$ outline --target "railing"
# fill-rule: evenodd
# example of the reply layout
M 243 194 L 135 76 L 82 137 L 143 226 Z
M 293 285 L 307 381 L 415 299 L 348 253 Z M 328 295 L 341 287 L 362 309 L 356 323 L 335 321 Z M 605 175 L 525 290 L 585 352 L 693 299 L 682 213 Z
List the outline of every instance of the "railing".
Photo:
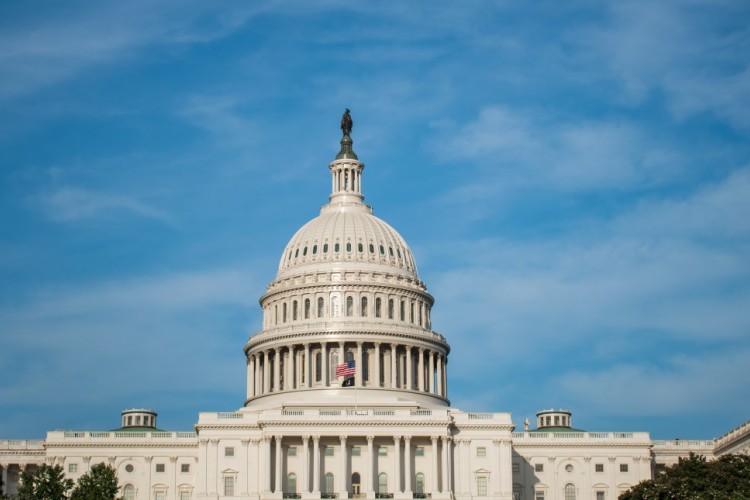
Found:
M 578 432 L 574 431 L 570 432 L 543 432 L 537 431 L 531 432 L 527 431 L 525 432 L 515 432 L 511 433 L 511 439 L 578 439 L 612 439 L 616 440 L 629 439 L 649 439 L 648 433 L 618 432 Z
M 429 410 L 422 409 L 418 410 L 411 410 L 411 415 L 414 416 L 431 416 L 432 414 L 432 410 Z
M 0 440 L 0 449 L 4 448 L 7 449 L 11 448 L 16 449 L 42 449 L 44 440 L 38 439 L 34 439 L 30 440 Z
M 338 498 L 338 493 L 321 493 L 321 498 L 324 499 L 329 499 Z
M 469 413 L 467 417 L 471 420 L 492 420 L 493 418 L 493 413 Z
M 301 494 L 299 493 L 285 493 L 287 492 L 283 493 L 283 498 L 286 499 L 299 499 L 301 498 Z
M 216 414 L 218 419 L 242 419 L 244 418 L 244 414 L 240 412 L 219 412 Z
M 705 447 L 712 447 L 716 444 L 713 440 L 678 440 L 655 440 L 652 442 L 655 446 L 667 448 L 682 448 Z
M 373 410 L 372 414 L 375 416 L 391 416 L 395 415 L 395 411 L 393 410 Z
M 391 493 L 382 493 L 376 492 L 375 497 L 379 499 L 386 499 L 393 498 L 395 494 Z
M 100 439 L 123 438 L 136 438 L 141 439 L 145 438 L 156 439 L 195 439 L 198 435 L 194 432 L 173 432 L 155 431 L 151 432 L 141 431 L 111 431 L 107 432 L 95 431 L 64 431 L 63 436 L 66 439 Z

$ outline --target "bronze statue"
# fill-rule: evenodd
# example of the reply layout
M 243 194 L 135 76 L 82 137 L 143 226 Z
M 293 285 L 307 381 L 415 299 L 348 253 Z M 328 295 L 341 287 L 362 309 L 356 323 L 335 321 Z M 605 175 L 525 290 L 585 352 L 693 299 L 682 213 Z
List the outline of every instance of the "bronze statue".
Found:
M 353 122 L 350 113 L 350 109 L 346 108 L 341 120 L 341 124 L 340 126 L 344 136 L 349 136 L 353 127 Z

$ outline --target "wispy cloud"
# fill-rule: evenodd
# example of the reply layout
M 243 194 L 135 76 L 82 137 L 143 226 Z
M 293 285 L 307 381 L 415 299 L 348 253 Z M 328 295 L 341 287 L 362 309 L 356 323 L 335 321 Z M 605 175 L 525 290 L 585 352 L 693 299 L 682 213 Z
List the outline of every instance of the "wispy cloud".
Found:
M 60 222 L 72 222 L 90 219 L 108 219 L 116 217 L 120 214 L 127 214 L 154 220 L 171 226 L 175 226 L 175 221 L 171 214 L 153 207 L 131 196 L 109 194 L 71 187 L 64 187 L 53 192 L 35 197 L 30 200 L 32 204 L 37 204 L 45 214 L 53 220 Z

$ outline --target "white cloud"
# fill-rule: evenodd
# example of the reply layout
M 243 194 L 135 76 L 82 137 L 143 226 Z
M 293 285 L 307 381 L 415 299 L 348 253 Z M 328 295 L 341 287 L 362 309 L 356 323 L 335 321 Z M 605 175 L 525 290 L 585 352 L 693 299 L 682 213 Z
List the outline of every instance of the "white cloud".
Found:
M 88 219 L 109 218 L 114 216 L 118 213 L 125 213 L 149 219 L 153 219 L 168 225 L 174 225 L 175 221 L 169 213 L 151 206 L 133 197 L 95 192 L 73 187 L 63 187 L 51 193 L 32 198 L 32 202 L 37 204 L 51 219 L 60 222 L 71 222 Z

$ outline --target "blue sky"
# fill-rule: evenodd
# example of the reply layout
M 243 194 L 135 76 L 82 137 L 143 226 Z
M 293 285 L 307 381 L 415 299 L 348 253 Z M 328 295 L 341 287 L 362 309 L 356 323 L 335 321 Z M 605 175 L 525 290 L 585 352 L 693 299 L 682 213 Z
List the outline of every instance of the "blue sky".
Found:
M 564 407 L 574 411 L 574 426 L 590 430 L 650 431 L 655 438 L 713 438 L 750 418 L 750 4 L 740 1 L 524 2 L 224 2 L 2 2 L 0 14 L 0 438 L 37 438 L 53 428 L 106 429 L 117 427 L 122 408 L 156 407 L 162 429 L 190 430 L 200 412 L 239 409 L 245 396 L 243 342 L 261 327 L 258 299 L 274 276 L 285 242 L 326 202 L 330 187 L 327 165 L 338 150 L 340 112 L 348 106 L 353 113 L 355 150 L 366 165 L 363 187 L 367 202 L 411 243 L 422 277 L 436 298 L 432 326 L 450 340 L 450 398 L 456 407 L 474 411 L 510 411 L 517 426 L 543 408 Z

